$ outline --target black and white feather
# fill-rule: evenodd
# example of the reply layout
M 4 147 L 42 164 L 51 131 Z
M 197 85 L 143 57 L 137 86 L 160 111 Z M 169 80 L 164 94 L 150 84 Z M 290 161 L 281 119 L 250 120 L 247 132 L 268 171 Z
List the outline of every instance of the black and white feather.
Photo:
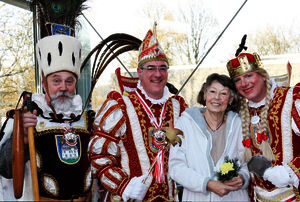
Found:
M 87 7 L 84 3 L 87 1 L 85 0 L 33 0 L 33 4 L 37 6 L 38 17 L 46 23 L 54 23 L 68 26 L 74 29 L 79 23 L 77 19 L 82 13 L 83 10 L 87 9 Z

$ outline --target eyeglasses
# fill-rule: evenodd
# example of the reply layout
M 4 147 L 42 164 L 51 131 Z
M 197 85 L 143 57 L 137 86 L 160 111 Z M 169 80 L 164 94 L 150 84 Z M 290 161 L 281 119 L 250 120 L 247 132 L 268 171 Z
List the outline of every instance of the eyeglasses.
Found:
M 165 72 L 170 68 L 167 66 L 154 66 L 150 65 L 145 67 L 140 67 L 140 69 L 145 69 L 151 72 L 156 72 L 154 71 L 159 70 L 161 72 Z

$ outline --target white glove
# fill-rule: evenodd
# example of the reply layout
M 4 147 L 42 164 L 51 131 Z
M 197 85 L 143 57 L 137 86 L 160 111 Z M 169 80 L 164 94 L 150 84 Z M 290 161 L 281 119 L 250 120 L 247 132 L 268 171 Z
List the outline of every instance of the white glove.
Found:
M 285 169 L 287 170 L 291 179 L 292 183 L 294 186 L 294 187 L 298 188 L 299 184 L 299 179 L 298 177 L 292 169 L 286 164 L 284 164 Z
M 129 199 L 136 199 L 141 201 L 144 197 L 150 185 L 150 184 L 145 183 L 141 182 L 147 177 L 147 175 L 143 175 L 139 177 L 136 177 L 132 178 L 126 187 L 122 195 L 123 200 L 126 201 Z
M 280 188 L 285 187 L 290 184 L 293 184 L 293 182 L 289 175 L 289 173 L 285 167 L 281 165 L 280 166 L 276 166 L 268 168 L 264 173 L 263 178 L 265 180 L 267 180 L 277 187 Z

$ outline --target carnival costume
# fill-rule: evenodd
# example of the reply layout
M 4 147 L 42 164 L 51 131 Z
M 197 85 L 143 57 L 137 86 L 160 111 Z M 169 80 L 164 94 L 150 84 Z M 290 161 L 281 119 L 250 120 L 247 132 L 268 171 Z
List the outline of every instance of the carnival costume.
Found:
M 213 141 L 212 139 L 219 135 L 215 132 L 210 132 L 207 128 L 203 113 L 207 109 L 196 107 L 191 107 L 193 108 L 186 109 L 176 123 L 175 127 L 183 131 L 185 136 L 180 147 L 178 145 L 170 149 L 169 170 L 170 175 L 173 179 L 184 187 L 182 199 L 184 201 L 248 201 L 249 199 L 247 189 L 249 182 L 249 174 L 246 163 L 242 163 L 241 157 L 244 150 L 242 143 L 241 119 L 237 113 L 230 111 L 225 114 L 226 118 L 225 127 L 221 129 L 224 130 L 224 134 L 218 134 L 223 136 L 223 140 L 219 142 L 224 142 L 224 152 L 222 149 L 222 154 L 215 164 L 211 152 L 212 149 L 219 149 L 215 147 L 223 147 L 220 145 L 213 145 Z M 238 172 L 244 177 L 244 183 L 242 188 L 236 191 L 232 191 L 222 197 L 213 192 L 207 190 L 207 184 L 209 180 L 218 180 L 215 174 L 223 163 L 226 156 L 232 159 L 239 159 L 239 163 L 241 164 L 241 170 Z
M 293 87 L 280 86 L 271 79 L 270 100 L 270 106 L 268 111 L 267 120 L 268 127 L 266 131 L 262 131 L 260 126 L 261 122 L 261 113 L 266 102 L 265 98 L 257 103 L 248 100 L 248 108 L 250 116 L 250 124 L 249 122 L 250 136 L 244 135 L 243 143 L 246 150 L 250 148 L 252 156 L 259 155 L 267 156 L 261 146 L 263 144 L 267 144 L 274 156 L 272 163 L 272 167 L 267 169 L 262 178 L 252 174 L 252 182 L 251 191 L 254 191 L 253 199 L 260 201 L 300 201 L 299 193 L 300 161 L 300 150 L 299 146 L 300 142 L 300 119 L 299 115 L 300 111 L 300 83 Z M 259 71 L 262 67 L 258 54 L 241 53 L 238 57 L 233 59 L 228 62 L 227 66 L 231 79 L 244 73 L 255 71 Z
M 91 187 L 92 179 L 90 165 L 87 153 L 87 149 L 92 127 L 94 112 L 91 111 L 82 113 L 83 110 L 81 97 L 78 94 L 73 97 L 70 109 L 66 111 L 53 110 L 46 101 L 45 94 L 33 94 L 31 104 L 37 111 L 37 122 L 34 135 L 38 174 L 39 193 L 40 197 L 51 199 L 60 200 L 86 199 Z M 50 74 L 55 72 L 66 71 L 74 73 L 78 79 L 80 75 L 81 55 L 81 45 L 79 41 L 73 37 L 62 35 L 56 35 L 43 38 L 37 44 L 36 48 L 39 65 L 41 69 L 41 73 L 45 78 Z M 13 123 L 13 114 L 8 113 L 9 117 L 2 129 L 3 135 L 0 145 L 1 153 L 12 139 Z M 20 200 L 33 200 L 32 191 L 30 167 L 29 161 L 26 162 L 25 177 L 23 196 Z M 15 200 L 12 187 L 12 179 L 8 179 L 1 177 L 4 194 L 2 200 Z
M 96 114 L 94 135 L 90 142 L 89 151 L 92 167 L 93 174 L 99 179 L 102 185 L 106 190 L 107 195 L 105 196 L 107 201 L 120 200 L 129 200 L 124 195 L 131 193 L 134 188 L 141 185 L 141 189 L 146 189 L 143 201 L 167 201 L 174 200 L 175 190 L 175 184 L 171 179 L 168 172 L 168 159 L 169 153 L 167 148 L 161 153 L 161 148 L 166 140 L 162 128 L 168 127 L 176 121 L 186 106 L 184 99 L 179 96 L 175 96 L 169 97 L 169 90 L 165 86 L 163 96 L 159 101 L 149 97 L 137 79 L 134 80 L 135 85 L 125 86 L 121 85 L 119 80 L 120 87 L 123 95 L 115 91 L 108 94 L 108 97 Z M 150 61 L 157 60 L 161 60 L 166 61 L 166 57 L 158 44 L 155 34 L 150 29 L 141 46 L 139 57 L 139 64 Z M 162 154 L 160 161 L 160 172 L 156 169 L 158 154 Z M 155 171 L 159 172 L 164 176 L 151 175 L 154 165 Z M 139 179 L 144 179 L 144 182 L 140 182 Z M 148 185 L 143 188 L 143 183 Z

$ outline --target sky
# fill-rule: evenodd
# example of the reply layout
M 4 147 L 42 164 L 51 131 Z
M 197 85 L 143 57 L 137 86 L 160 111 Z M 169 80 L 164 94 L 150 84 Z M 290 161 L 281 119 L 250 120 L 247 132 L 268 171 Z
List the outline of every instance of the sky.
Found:
M 210 53 L 214 57 L 209 57 L 210 60 L 217 57 L 221 60 L 225 57 L 232 54 L 227 52 L 233 44 L 238 44 L 244 34 L 251 34 L 256 30 L 268 25 L 272 25 L 277 26 L 282 25 L 287 27 L 293 26 L 300 31 L 300 17 L 299 12 L 300 4 L 300 0 L 248 0 L 245 5 L 228 28 Z M 96 0 L 89 0 L 88 2 L 90 7 L 85 15 L 103 37 L 106 37 L 113 33 L 121 32 L 130 34 L 142 39 L 149 28 L 149 19 L 143 18 L 141 13 L 148 4 L 149 0 L 112 0 L 108 1 Z M 219 25 L 220 33 L 225 27 L 236 12 L 245 1 L 246 0 L 204 0 L 206 7 L 212 11 L 212 13 L 218 21 Z M 155 7 L 155 2 L 160 2 L 156 5 L 162 4 L 176 16 L 177 8 L 185 5 L 188 0 L 152 0 Z
M 287 31 L 292 26 L 296 31 L 300 30 L 300 17 L 299 12 L 300 4 L 300 0 L 248 0 L 220 39 L 213 48 L 200 66 L 223 63 L 234 57 L 235 51 L 235 47 L 240 43 L 241 39 L 244 34 L 251 35 L 257 30 L 264 28 L 266 26 L 284 26 Z M 89 8 L 84 14 L 97 30 L 102 37 L 104 38 L 114 33 L 126 33 L 137 37 L 143 39 L 146 33 L 152 26 L 153 22 L 144 16 L 145 7 L 149 6 L 148 2 L 152 1 L 152 9 L 161 4 L 165 5 L 165 9 L 167 9 L 174 15 L 178 15 L 178 8 L 186 5 L 188 0 L 114 0 L 107 1 L 98 0 L 87 0 Z M 213 16 L 217 19 L 219 26 L 218 36 L 245 1 L 246 0 L 202 0 L 206 8 L 210 10 Z M 91 27 L 88 26 L 90 30 L 90 34 L 92 47 L 100 42 L 99 36 L 95 34 Z M 157 26 L 164 26 L 162 23 Z M 213 38 L 212 44 L 215 40 Z M 194 1 L 199 2 L 200 0 Z

